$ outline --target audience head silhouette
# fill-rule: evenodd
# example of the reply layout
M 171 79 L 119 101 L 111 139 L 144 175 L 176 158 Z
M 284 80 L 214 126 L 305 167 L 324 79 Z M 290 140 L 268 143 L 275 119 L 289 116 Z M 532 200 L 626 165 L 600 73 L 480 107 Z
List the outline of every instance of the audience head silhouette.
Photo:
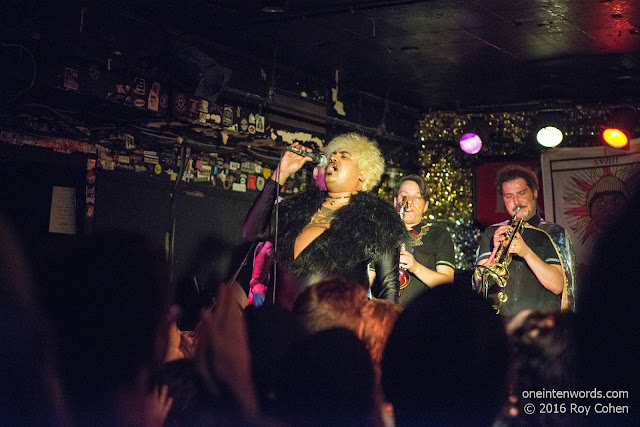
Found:
M 629 202 L 625 211 L 621 213 L 617 220 L 606 229 L 599 241 L 595 244 L 588 271 L 580 285 L 576 301 L 576 350 L 578 377 L 582 383 L 580 387 L 587 389 L 626 391 L 637 399 L 640 382 L 637 365 L 640 352 L 640 317 L 637 312 L 640 301 L 640 264 L 637 259 L 640 248 L 640 227 L 637 219 L 640 208 L 640 188 L 636 188 L 635 193 Z M 588 421 L 594 423 L 638 424 L 640 420 L 640 409 L 629 404 L 630 414 L 610 414 L 608 419 L 603 415 Z M 621 400 L 619 404 L 624 405 L 631 401 Z
M 368 301 L 367 293 L 364 287 L 358 282 L 341 279 L 334 279 L 317 283 L 306 288 L 295 301 L 293 310 L 308 333 L 312 333 L 331 328 L 340 327 L 352 330 L 355 334 L 359 334 L 362 324 L 362 310 Z
M 387 400 L 393 404 L 397 425 L 421 425 L 458 424 L 490 425 L 496 416 L 506 395 L 506 380 L 508 365 L 508 348 L 503 324 L 488 302 L 471 290 L 457 289 L 450 285 L 442 285 L 420 295 L 400 315 L 389 337 L 382 364 L 382 384 Z
M 168 326 L 169 289 L 168 272 L 163 253 L 150 248 L 144 238 L 138 235 L 115 231 L 110 233 L 78 238 L 68 251 L 61 252 L 53 261 L 47 283 L 54 298 L 51 302 L 59 333 L 63 358 L 62 374 L 75 411 L 82 420 L 96 416 L 100 419 L 120 416 L 111 412 L 118 393 L 124 390 L 137 390 L 148 385 L 147 379 L 154 366 L 161 362 L 166 352 L 166 348 L 159 348 L 157 337 L 167 335 L 160 329 Z
M 334 328 L 321 331 L 309 336 L 294 344 L 283 360 L 277 395 L 278 414 L 288 425 L 301 426 L 340 425 L 361 426 L 372 425 L 372 420 L 378 415 L 375 398 L 375 380 L 370 355 L 364 343 L 351 331 L 341 328 Z

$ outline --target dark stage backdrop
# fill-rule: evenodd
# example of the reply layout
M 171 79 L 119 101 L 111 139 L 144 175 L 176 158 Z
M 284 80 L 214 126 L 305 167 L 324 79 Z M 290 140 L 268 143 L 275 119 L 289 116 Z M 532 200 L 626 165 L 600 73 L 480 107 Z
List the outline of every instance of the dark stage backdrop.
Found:
M 56 253 L 86 233 L 120 230 L 140 233 L 154 245 L 168 251 L 172 226 L 172 194 L 175 184 L 164 177 L 122 170 L 108 171 L 96 168 L 95 183 L 95 205 L 93 221 L 88 223 L 85 217 L 87 194 L 87 154 L 80 153 L 68 154 L 38 147 L 3 145 L 0 154 L 0 211 L 14 223 L 22 236 L 36 268 L 50 255 Z M 172 265 L 176 300 L 185 308 L 185 318 L 199 314 L 200 305 L 209 305 L 219 283 L 228 281 L 240 266 L 251 245 L 241 239 L 241 225 L 258 191 L 243 193 L 202 184 L 181 183 L 175 195 L 175 229 Z M 240 273 L 237 281 L 247 292 L 251 273 L 252 255 Z M 51 214 L 57 210 L 59 214 L 57 219 Z
M 184 316 L 180 326 L 186 329 L 192 327 L 201 307 L 209 305 L 219 283 L 227 282 L 240 266 L 251 245 L 241 239 L 241 228 L 245 215 L 258 193 L 254 191 L 244 193 L 210 187 L 200 184 L 181 183 L 175 194 L 175 216 L 173 262 L 173 281 L 176 301 L 182 306 Z M 146 174 L 138 174 L 127 171 L 105 171 L 99 170 L 96 175 L 96 190 L 94 232 L 101 232 L 115 229 L 133 231 L 143 234 L 155 245 L 169 251 L 172 222 L 172 194 L 175 183 Z M 252 255 L 241 270 L 237 280 L 247 293 L 251 273 Z
M 74 240 L 76 236 L 84 233 L 84 223 L 86 168 L 86 155 L 81 153 L 65 154 L 30 146 L 21 147 L 2 144 L 0 151 L 0 211 L 9 217 L 22 237 L 37 266 L 38 259 L 62 245 Z M 63 211 L 64 215 L 59 215 L 57 220 L 51 215 L 52 204 L 57 205 L 58 209 L 54 206 L 54 211 Z M 64 228 L 65 233 L 51 232 L 50 230 L 61 230 Z

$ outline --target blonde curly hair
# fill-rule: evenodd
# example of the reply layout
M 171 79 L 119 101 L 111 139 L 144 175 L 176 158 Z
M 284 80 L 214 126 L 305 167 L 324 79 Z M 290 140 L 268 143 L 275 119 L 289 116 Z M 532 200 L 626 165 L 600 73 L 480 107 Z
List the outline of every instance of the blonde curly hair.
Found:
M 367 171 L 368 175 L 362 187 L 362 191 L 369 191 L 375 187 L 380 181 L 385 169 L 385 161 L 376 141 L 370 139 L 363 135 L 356 133 L 347 133 L 335 137 L 325 148 L 325 154 L 329 157 L 332 153 L 341 148 L 345 148 L 356 156 L 358 161 L 358 172 Z

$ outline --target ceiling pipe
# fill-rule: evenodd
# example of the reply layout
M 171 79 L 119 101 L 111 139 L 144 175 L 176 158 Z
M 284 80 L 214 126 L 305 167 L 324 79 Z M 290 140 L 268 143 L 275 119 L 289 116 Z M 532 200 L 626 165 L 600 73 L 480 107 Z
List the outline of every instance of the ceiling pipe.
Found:
M 386 1 L 382 0 L 380 1 L 371 1 L 355 2 L 351 4 L 324 8 L 309 9 L 297 11 L 292 11 L 276 14 L 265 14 L 264 16 L 252 21 L 254 23 L 281 22 L 302 19 L 329 16 L 352 13 L 359 11 L 374 10 L 379 9 L 416 4 L 434 1 L 435 0 L 404 0 Z

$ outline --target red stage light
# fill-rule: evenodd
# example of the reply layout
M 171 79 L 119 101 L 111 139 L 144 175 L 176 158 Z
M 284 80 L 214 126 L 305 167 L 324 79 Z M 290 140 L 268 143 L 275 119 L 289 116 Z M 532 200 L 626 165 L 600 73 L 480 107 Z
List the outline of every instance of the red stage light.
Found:
M 613 128 L 606 128 L 603 133 L 603 138 L 607 144 L 615 148 L 623 148 L 628 144 L 629 140 L 626 134 L 622 130 Z

